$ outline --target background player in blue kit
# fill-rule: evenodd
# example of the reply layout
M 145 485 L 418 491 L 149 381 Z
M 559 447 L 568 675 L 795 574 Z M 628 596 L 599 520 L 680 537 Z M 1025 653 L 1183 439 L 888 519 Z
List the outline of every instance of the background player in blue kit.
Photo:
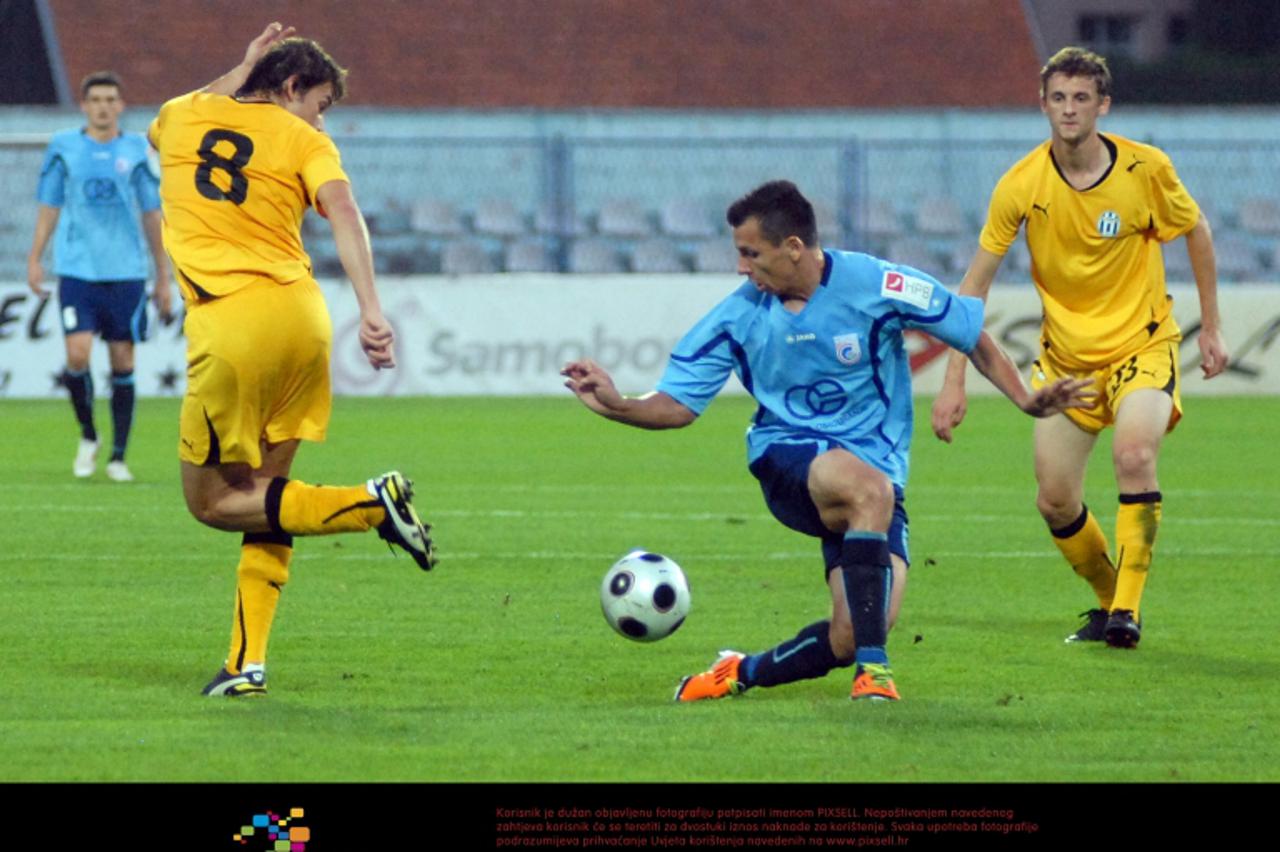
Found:
M 566 384 L 592 412 L 629 425 L 653 429 L 684 427 L 696 420 L 734 372 L 759 405 L 747 434 L 748 461 L 771 511 L 784 525 L 821 539 L 833 609 L 831 618 L 805 627 L 797 636 L 760 655 L 725 652 L 709 671 L 683 679 L 676 700 L 688 701 L 732 695 L 754 686 L 771 686 L 824 675 L 831 670 L 856 664 L 851 698 L 898 699 L 885 648 L 887 633 L 901 604 L 907 566 L 907 518 L 903 507 L 913 415 L 909 363 L 901 334 L 908 328 L 922 329 L 968 355 L 978 369 L 1021 409 L 1038 418 L 1088 403 L 1088 381 L 1062 380 L 1029 392 L 1012 360 L 983 329 L 983 303 L 954 295 L 925 273 L 864 254 L 824 250 L 818 245 L 813 207 L 791 182 L 775 181 L 759 187 L 730 206 L 727 216 L 739 255 L 738 271 L 749 279 L 707 314 L 680 341 L 656 390 L 640 397 L 622 397 L 604 368 L 585 359 L 565 365 Z
M 84 128 L 55 133 L 46 151 L 37 188 L 38 214 L 28 265 L 28 285 L 38 295 L 43 295 L 44 270 L 41 259 L 50 237 L 54 236 L 54 269 L 59 279 L 59 298 L 67 359 L 64 377 L 82 434 L 72 469 L 77 478 L 93 475 L 100 445 L 93 417 L 93 384 L 89 361 L 95 332 L 107 342 L 111 369 L 113 442 L 106 473 L 112 480 L 126 482 L 134 479 L 124 460 L 135 404 L 134 381 L 134 344 L 147 338 L 145 279 L 148 273 L 148 250 L 155 270 L 154 300 L 162 318 L 170 314 L 169 270 L 161 239 L 158 179 L 148 164 L 148 143 L 141 134 L 122 133 L 118 122 L 124 107 L 119 79 L 110 72 L 94 72 L 81 81 L 81 108 L 88 122 Z

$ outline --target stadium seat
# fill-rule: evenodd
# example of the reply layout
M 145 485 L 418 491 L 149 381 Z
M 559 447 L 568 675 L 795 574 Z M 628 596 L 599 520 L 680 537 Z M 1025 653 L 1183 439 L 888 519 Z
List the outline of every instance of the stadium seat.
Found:
M 490 274 L 497 271 L 494 260 L 484 246 L 476 242 L 463 240 L 449 242 L 444 246 L 441 258 L 441 272 L 446 275 Z
M 474 211 L 473 222 L 474 231 L 478 234 L 506 238 L 518 237 L 526 234 L 528 230 L 525 217 L 510 199 L 486 199 L 478 202 Z
M 838 217 L 833 207 L 825 202 L 811 200 L 817 222 L 819 240 L 824 245 L 832 247 L 841 248 L 842 234 L 842 227 Z
M 694 270 L 700 273 L 727 274 L 736 274 L 738 259 L 738 253 L 732 242 L 728 238 L 722 238 L 710 240 L 697 244 L 693 252 L 693 264 Z
M 366 211 L 366 220 L 371 233 L 391 236 L 409 233 L 412 229 L 410 212 L 397 202 L 393 200 L 389 200 L 384 204 Z
M 901 236 L 904 231 L 901 221 L 892 203 L 888 199 L 876 198 L 869 201 L 866 211 L 866 218 L 863 224 L 863 232 L 867 237 L 875 239 L 891 239 Z
M 558 266 L 544 243 L 538 240 L 531 239 L 515 241 L 506 248 L 504 262 L 506 271 L 512 273 L 542 273 L 559 272 Z
M 568 260 L 568 271 L 572 273 L 595 274 L 609 274 L 627 272 L 621 258 L 614 244 L 609 241 L 593 239 L 582 239 L 574 242 L 570 250 Z
M 920 234 L 946 236 L 963 234 L 971 230 L 960 206 L 954 199 L 944 196 L 923 197 L 916 206 L 915 213 L 916 229 Z
M 715 236 L 719 231 L 711 218 L 705 205 L 695 199 L 679 198 L 666 202 L 660 210 L 659 219 L 662 231 L 669 236 L 684 239 L 703 239 Z
M 1240 228 L 1252 234 L 1270 235 L 1280 235 L 1280 203 L 1269 197 L 1251 197 L 1242 201 L 1239 207 L 1238 214 Z
M 1214 235 L 1214 241 L 1218 273 L 1223 280 L 1230 282 L 1247 282 L 1257 279 L 1262 271 L 1260 252 L 1255 241 L 1243 233 L 1226 231 Z
M 942 262 L 925 241 L 912 237 L 906 237 L 890 242 L 886 259 L 893 263 L 912 267 L 936 277 L 944 274 L 944 267 Z
M 1177 283 L 1189 283 L 1194 281 L 1190 261 L 1184 241 L 1180 240 L 1162 245 L 1162 250 L 1166 277 L 1167 281 Z
M 630 199 L 607 199 L 601 203 L 597 216 L 596 230 L 601 236 L 619 237 L 623 238 L 648 237 L 654 234 L 654 228 L 646 211 L 637 201 Z
M 395 275 L 428 274 L 438 272 L 437 260 L 431 252 L 421 236 L 412 234 L 400 235 L 374 235 L 372 244 L 376 273 Z
M 561 210 L 554 200 L 543 200 L 537 207 L 534 214 L 534 231 L 542 235 L 568 237 L 576 237 L 584 235 L 588 231 L 580 215 L 576 213 L 571 203 Z
M 638 273 L 683 273 L 689 271 L 676 245 L 666 238 L 656 238 L 639 242 L 632 251 L 631 262 L 632 271 Z
M 413 231 L 436 236 L 459 236 L 466 232 L 465 223 L 453 204 L 447 201 L 431 199 L 423 199 L 414 203 L 410 213 L 410 223 Z

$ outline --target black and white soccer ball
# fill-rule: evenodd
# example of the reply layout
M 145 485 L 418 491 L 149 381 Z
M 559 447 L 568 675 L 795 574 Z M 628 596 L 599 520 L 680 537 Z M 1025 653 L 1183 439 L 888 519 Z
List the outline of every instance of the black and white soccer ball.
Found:
M 641 550 L 636 550 L 629 553 L 612 566 L 604 577 L 601 588 L 601 603 L 605 619 L 620 634 L 635 641 L 650 642 L 665 638 L 680 627 L 690 610 L 691 600 L 688 582 L 680 566 L 665 556 Z

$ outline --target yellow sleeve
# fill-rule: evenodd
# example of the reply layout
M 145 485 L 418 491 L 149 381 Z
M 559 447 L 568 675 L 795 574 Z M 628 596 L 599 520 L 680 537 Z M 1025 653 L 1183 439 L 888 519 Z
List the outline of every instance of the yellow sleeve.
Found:
M 336 146 L 325 133 L 311 134 L 305 146 L 300 172 L 308 196 L 316 207 L 317 211 L 323 213 L 315 200 L 318 189 L 329 181 L 338 180 L 350 183 L 349 179 L 341 165 L 340 155 Z
M 1017 199 L 1016 190 L 1016 181 L 1012 175 L 1007 173 L 998 183 L 992 195 L 987 218 L 979 238 L 981 248 L 995 255 L 1004 256 L 1016 238 L 1023 219 L 1023 210 Z
M 1172 164 L 1166 157 L 1158 168 L 1151 170 L 1150 182 L 1152 195 L 1152 206 L 1156 238 L 1161 242 L 1169 242 L 1189 232 L 1199 221 L 1200 209 L 1179 178 Z

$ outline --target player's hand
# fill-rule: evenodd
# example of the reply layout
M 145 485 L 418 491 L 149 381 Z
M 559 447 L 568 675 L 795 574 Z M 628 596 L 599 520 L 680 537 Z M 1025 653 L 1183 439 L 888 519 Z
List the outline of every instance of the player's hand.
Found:
M 43 287 L 44 273 L 43 267 L 39 259 L 28 259 L 27 283 L 32 292 L 38 296 L 45 296 L 45 291 Z
M 1222 373 L 1229 364 L 1229 353 L 1222 337 L 1220 329 L 1214 328 L 1210 329 L 1202 327 L 1197 337 L 1197 341 L 1201 352 L 1201 368 L 1205 379 L 1210 379 Z
M 390 324 L 380 312 L 362 315 L 358 334 L 361 347 L 374 370 L 393 368 L 396 366 L 393 347 L 394 341 L 394 332 Z
M 278 22 L 272 22 L 265 28 L 263 32 L 249 43 L 243 62 L 246 66 L 251 67 L 276 43 L 296 33 L 296 28 L 291 26 L 286 28 Z
M 567 363 L 559 373 L 566 378 L 565 386 L 573 392 L 590 409 L 600 414 L 605 414 L 619 409 L 623 404 L 623 397 L 617 390 L 612 379 L 606 370 L 590 358 Z
M 967 412 L 967 399 L 964 389 L 952 383 L 945 383 L 933 404 L 931 414 L 932 427 L 936 437 L 947 443 L 951 442 L 953 429 L 962 422 Z
M 168 281 L 157 280 L 154 285 L 152 297 L 158 316 L 164 324 L 168 324 L 172 319 L 172 294 L 170 285 Z
M 1032 393 L 1022 407 L 1025 412 L 1035 417 L 1044 418 L 1072 408 L 1088 409 L 1096 405 L 1097 395 L 1093 378 L 1072 379 L 1062 378 L 1042 387 Z

